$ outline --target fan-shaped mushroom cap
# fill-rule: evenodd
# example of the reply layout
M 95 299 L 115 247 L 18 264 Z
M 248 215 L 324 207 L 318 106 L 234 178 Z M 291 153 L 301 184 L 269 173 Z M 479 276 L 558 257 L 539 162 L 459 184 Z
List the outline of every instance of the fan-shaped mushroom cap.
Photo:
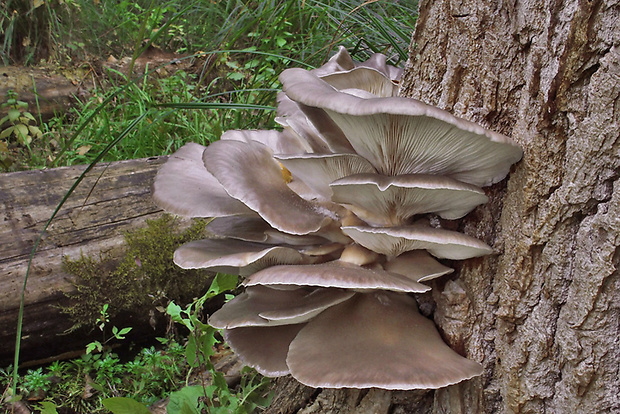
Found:
M 417 313 L 415 301 L 406 295 L 384 292 L 375 292 L 366 294 L 357 294 L 354 298 L 326 310 L 320 314 L 303 327 L 291 342 L 286 362 L 293 377 L 302 383 L 311 387 L 350 388 L 419 389 L 438 388 L 457 383 L 481 374 L 482 366 L 457 354 L 445 344 L 431 321 Z
M 369 249 L 387 256 L 397 256 L 407 251 L 413 250 L 424 249 L 436 257 L 457 260 L 461 260 L 489 254 L 494 252 L 489 246 L 477 239 L 457 232 L 418 225 L 412 226 L 379 227 L 357 226 L 342 227 L 343 232 L 349 236 L 356 242 Z
M 251 275 L 242 283 L 247 286 L 262 285 L 291 285 L 327 287 L 351 289 L 377 289 L 419 293 L 427 292 L 431 288 L 404 276 L 379 269 L 371 269 L 338 260 L 321 264 L 305 265 L 285 265 L 269 267 Z
M 272 227 L 259 216 L 236 216 L 234 217 L 217 217 L 213 219 L 207 224 L 206 229 L 209 232 L 220 237 L 232 238 L 245 241 L 264 243 L 267 242 L 268 236 L 264 233 Z
M 182 268 L 189 269 L 204 268 L 231 274 L 245 276 L 270 266 L 280 264 L 297 264 L 310 263 L 314 261 L 293 248 L 281 246 L 274 246 L 231 239 L 206 239 L 187 243 L 179 247 L 174 254 L 174 262 Z
M 314 235 L 293 235 L 281 232 L 274 229 L 259 216 L 236 216 L 232 217 L 221 217 L 215 218 L 209 222 L 205 229 L 217 236 L 236 239 L 246 241 L 270 244 L 283 244 L 299 246 L 306 246 L 325 243 L 327 242 L 324 238 Z
M 226 342 L 240 358 L 245 364 L 255 369 L 263 375 L 271 377 L 281 376 L 289 374 L 290 372 L 286 364 L 286 358 L 290 343 L 306 324 L 297 324 L 295 325 L 284 325 L 269 327 L 251 327 L 237 328 L 223 331 L 223 335 Z
M 354 292 L 337 289 L 313 289 L 299 288 L 292 290 L 278 290 L 263 286 L 251 286 L 244 292 L 225 304 L 222 308 L 209 317 L 209 324 L 218 329 L 228 329 L 252 326 L 272 326 L 301 323 L 311 319 L 326 309 L 352 297 Z
M 288 187 L 283 177 L 281 168 L 273 158 L 269 148 L 257 142 L 242 142 L 231 140 L 213 142 L 203 154 L 203 161 L 208 171 L 212 173 L 222 185 L 230 196 L 239 200 L 256 212 L 274 228 L 290 234 L 306 234 L 317 231 L 332 220 L 326 215 L 331 213 L 325 209 L 321 209 L 302 198 Z
M 403 68 L 396 67 L 387 63 L 387 57 L 383 54 L 379 53 L 375 53 L 367 60 L 356 66 L 369 67 L 379 71 L 383 74 L 389 79 L 393 81 L 398 83 L 403 73 Z
M 321 77 L 332 73 L 351 70 L 356 67 L 356 62 L 354 62 L 345 47 L 339 46 L 338 50 L 325 64 L 318 68 L 311 70 L 314 74 Z
M 365 99 L 338 91 L 310 72 L 300 69 L 287 69 L 280 76 L 284 92 L 304 110 L 304 105 L 323 109 L 344 133 L 357 153 L 370 161 L 379 173 L 386 175 L 417 174 L 446 175 L 461 181 L 480 186 L 490 185 L 504 178 L 512 164 L 521 158 L 523 151 L 506 136 L 487 130 L 477 124 L 455 117 L 447 112 L 412 99 L 398 97 Z
M 408 277 L 418 282 L 430 280 L 453 272 L 453 269 L 443 265 L 436 260 L 424 250 L 413 250 L 402 254 L 388 261 L 383 265 L 384 269 L 390 272 L 400 274 Z
M 322 78 L 331 74 L 350 71 L 355 68 L 371 68 L 379 72 L 392 81 L 397 81 L 402 77 L 403 69 L 387 64 L 387 60 L 386 56 L 380 53 L 374 53 L 367 61 L 359 62 L 353 61 L 347 50 L 343 46 L 339 46 L 337 53 L 332 56 L 324 65 L 311 71 L 314 74 Z
M 223 140 L 234 140 L 244 142 L 248 142 L 253 141 L 258 142 L 270 148 L 273 152 L 277 154 L 298 153 L 305 152 L 307 148 L 307 144 L 292 134 L 287 134 L 274 130 L 230 130 L 223 133 L 220 139 Z
M 333 193 L 332 200 L 339 203 L 351 204 L 351 210 L 358 216 L 368 222 L 384 225 L 404 224 L 408 218 L 418 214 L 433 212 L 446 219 L 457 219 L 471 211 L 475 206 L 487 202 L 488 198 L 480 188 L 447 177 L 427 175 L 400 175 L 391 177 L 374 174 L 359 174 L 344 177 L 330 184 Z
M 202 161 L 202 157 L 205 147 L 194 143 L 188 143 L 173 154 L 159 170 L 155 179 L 153 187 L 153 195 L 155 203 L 167 211 L 178 215 L 190 217 L 202 217 L 225 216 L 255 213 L 239 201 L 229 196 L 222 186 L 206 169 Z
M 349 175 L 366 172 L 375 172 L 374 167 L 365 159 L 355 154 L 302 154 L 298 155 L 279 155 L 274 157 L 290 171 L 294 178 L 298 178 L 322 197 L 329 200 L 333 192 L 330 188 L 330 183 L 338 179 Z
M 360 89 L 370 93 L 375 97 L 388 97 L 397 96 L 399 89 L 398 85 L 394 83 L 383 74 L 377 70 L 366 67 L 359 67 L 345 72 L 338 72 L 321 77 L 322 80 L 339 90 L 354 89 Z
M 327 145 L 329 152 L 338 153 L 353 153 L 355 152 L 348 139 L 339 127 L 325 111 L 319 108 L 307 106 L 299 103 L 295 103 L 299 106 L 300 110 L 305 116 L 310 125 L 315 129 L 321 138 Z

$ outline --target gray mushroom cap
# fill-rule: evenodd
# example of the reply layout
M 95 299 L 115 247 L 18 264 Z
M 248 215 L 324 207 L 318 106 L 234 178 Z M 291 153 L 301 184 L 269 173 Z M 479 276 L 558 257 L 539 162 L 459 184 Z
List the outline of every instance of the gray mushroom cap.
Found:
M 250 276 L 242 283 L 246 286 L 265 285 L 269 286 L 280 285 L 315 286 L 363 290 L 371 290 L 378 289 L 405 292 L 422 293 L 427 291 L 431 288 L 397 273 L 391 273 L 381 269 L 372 269 L 339 260 L 335 260 L 327 263 L 307 265 L 289 265 L 273 266 L 262 270 Z
M 313 259 L 300 253 L 297 249 L 283 246 L 275 246 L 232 239 L 205 239 L 187 243 L 179 247 L 174 254 L 174 262 L 182 268 L 187 269 L 203 268 L 237 275 L 246 276 L 272 265 L 285 264 L 295 264 L 312 263 Z
M 278 131 L 274 130 L 230 130 L 225 132 L 224 132 L 220 138 L 222 140 L 234 140 L 244 142 L 249 142 L 253 141 L 261 143 L 271 149 L 274 153 L 278 154 L 297 153 L 304 152 L 307 148 L 307 144 L 296 136 Z
M 351 210 L 358 216 L 367 222 L 383 225 L 403 224 L 412 216 L 424 213 L 435 213 L 446 219 L 454 219 L 462 217 L 478 205 L 487 202 L 488 198 L 480 188 L 446 177 L 420 174 L 400 175 L 391 177 L 368 173 L 347 176 L 329 184 L 333 192 L 332 201 L 351 205 Z
M 263 375 L 271 377 L 283 376 L 289 374 L 290 372 L 286 363 L 286 358 L 289 348 L 291 342 L 299 332 L 306 324 L 297 324 L 295 325 L 286 325 L 263 327 L 247 327 L 223 330 L 223 335 L 226 342 L 247 366 L 254 368 Z
M 153 197 L 156 204 L 169 212 L 186 217 L 203 217 L 226 216 L 255 213 L 239 201 L 231 197 L 213 175 L 206 170 L 202 161 L 202 155 L 206 147 L 193 143 L 187 143 L 170 157 L 157 173 L 153 186 Z
M 377 70 L 366 67 L 358 67 L 349 71 L 333 73 L 320 78 L 338 90 L 355 89 L 360 89 L 370 93 L 375 97 L 389 97 L 396 96 L 399 90 L 399 86 L 393 82 L 383 74 Z
M 251 326 L 272 326 L 301 323 L 311 319 L 326 309 L 352 297 L 355 292 L 336 289 L 313 289 L 297 288 L 290 290 L 279 290 L 260 285 L 247 288 L 244 292 L 225 304 L 209 318 L 209 324 L 218 329 L 228 329 Z
M 370 68 L 376 70 L 390 80 L 395 82 L 399 81 L 403 73 L 402 69 L 388 64 L 386 56 L 380 53 L 374 53 L 368 60 L 361 62 L 357 62 L 352 59 L 345 47 L 339 46 L 338 51 L 322 66 L 311 71 L 314 74 L 322 78 L 331 74 L 350 71 L 356 68 Z
M 357 243 L 373 251 L 392 257 L 411 250 L 425 249 L 435 257 L 456 260 L 461 260 L 489 254 L 494 251 L 483 242 L 475 238 L 457 232 L 420 225 L 410 226 L 379 227 L 359 226 L 347 226 L 342 228 L 343 232 L 349 236 Z
M 330 187 L 330 183 L 340 178 L 354 174 L 365 172 L 375 172 L 374 167 L 364 158 L 356 154 L 302 154 L 298 155 L 278 155 L 274 157 L 290 171 L 294 178 L 300 179 L 320 196 L 326 199 L 330 199 L 332 194 Z
M 222 185 L 230 196 L 239 200 L 256 212 L 275 229 L 292 234 L 306 234 L 315 232 L 331 222 L 335 217 L 328 217 L 331 213 L 326 209 L 320 209 L 315 205 L 305 200 L 290 189 L 287 185 L 280 167 L 274 159 L 270 150 L 265 146 L 257 142 L 243 142 L 232 140 L 225 140 L 212 143 L 203 154 L 203 160 L 207 169 Z
M 506 136 L 487 130 L 476 124 L 456 117 L 447 112 L 412 99 L 398 97 L 365 99 L 337 90 L 313 74 L 302 69 L 287 69 L 279 76 L 288 97 L 299 103 L 303 111 L 303 105 L 323 109 L 343 132 L 357 153 L 370 161 L 380 174 L 389 175 L 412 174 L 423 174 L 446 175 L 461 181 L 480 186 L 490 185 L 504 178 L 512 164 L 521 158 L 523 151 Z
M 444 343 L 432 322 L 419 314 L 414 300 L 408 296 L 391 292 L 374 292 L 365 294 L 358 294 L 353 298 L 324 311 L 302 328 L 290 344 L 286 361 L 292 375 L 300 382 L 311 387 L 345 388 L 368 388 L 372 387 L 403 390 L 437 388 L 457 383 L 481 374 L 482 366 L 459 355 Z
M 281 232 L 274 229 L 259 216 L 235 216 L 233 217 L 217 217 L 210 221 L 206 226 L 206 230 L 216 236 L 236 239 L 246 241 L 270 244 L 283 244 L 299 246 L 306 246 L 325 243 L 328 241 L 318 235 L 294 235 Z
M 402 254 L 388 261 L 383 265 L 384 269 L 390 272 L 401 274 L 419 282 L 427 281 L 453 272 L 454 270 L 440 263 L 436 260 L 424 250 L 413 250 Z

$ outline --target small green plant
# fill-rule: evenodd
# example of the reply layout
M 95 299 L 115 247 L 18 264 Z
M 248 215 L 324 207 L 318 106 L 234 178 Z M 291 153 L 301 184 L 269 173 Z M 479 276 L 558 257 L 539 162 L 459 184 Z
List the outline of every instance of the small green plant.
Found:
M 4 109 L 8 111 L 8 114 L 0 120 L 0 139 L 5 139 L 10 142 L 12 136 L 18 144 L 27 146 L 32 142 L 33 138 L 42 138 L 42 131 L 37 126 L 29 124 L 36 121 L 34 117 L 28 110 L 28 103 L 17 100 L 17 95 L 13 90 L 8 90 L 6 102 L 0 105 Z
M 47 392 L 50 388 L 51 384 L 51 375 L 43 373 L 43 368 L 38 368 L 35 370 L 28 370 L 26 374 L 23 375 L 22 380 L 20 386 L 20 391 L 25 395 L 36 393 L 43 393 Z
M 98 341 L 94 341 L 86 345 L 86 354 L 90 354 L 94 352 L 102 352 L 105 344 L 106 344 L 113 339 L 121 340 L 125 339 L 125 335 L 129 333 L 132 329 L 131 327 L 127 327 L 120 329 L 115 326 L 111 328 L 112 336 L 106 339 L 105 336 L 105 329 L 106 325 L 109 321 L 109 317 L 108 310 L 109 304 L 104 304 L 101 310 L 99 319 L 97 317 L 96 324 L 98 329 L 101 330 L 104 335 L 103 342 Z
M 211 359 L 220 345 L 218 331 L 202 321 L 202 309 L 205 302 L 215 296 L 233 289 L 237 286 L 238 276 L 219 274 L 214 278 L 208 291 L 200 298 L 183 308 L 173 302 L 168 305 L 166 311 L 173 321 L 186 328 L 190 332 L 183 353 L 189 369 L 187 376 L 189 379 L 192 370 L 208 371 L 211 375 L 210 383 L 204 382 L 204 376 L 200 375 L 202 384 L 189 384 L 170 394 L 166 413 L 173 414 L 200 414 L 204 412 L 215 414 L 249 414 L 268 406 L 271 398 L 268 388 L 270 381 L 246 366 L 242 371 L 242 378 L 239 386 L 234 390 L 229 388 L 222 373 L 216 370 Z M 115 414 L 128 413 L 148 413 L 147 406 L 130 397 L 115 397 L 103 400 L 103 405 Z M 233 295 L 227 295 L 228 300 Z
M 190 367 L 195 368 L 204 367 L 212 374 L 212 383 L 188 386 L 170 395 L 169 414 L 194 413 L 199 414 L 205 410 L 211 413 L 232 413 L 239 414 L 252 413 L 259 407 L 268 407 L 271 397 L 267 391 L 269 380 L 260 376 L 248 368 L 244 372 L 244 376 L 240 389 L 236 392 L 229 389 L 222 373 L 216 371 L 210 359 L 214 355 L 215 346 L 218 342 L 218 331 L 214 328 L 201 321 L 202 307 L 205 301 L 223 292 L 233 289 L 237 284 L 237 276 L 218 274 L 205 295 L 184 309 L 171 302 L 167 309 L 167 313 L 171 316 L 172 320 L 187 328 L 190 332 L 186 346 L 185 355 Z M 227 300 L 233 297 L 229 294 Z

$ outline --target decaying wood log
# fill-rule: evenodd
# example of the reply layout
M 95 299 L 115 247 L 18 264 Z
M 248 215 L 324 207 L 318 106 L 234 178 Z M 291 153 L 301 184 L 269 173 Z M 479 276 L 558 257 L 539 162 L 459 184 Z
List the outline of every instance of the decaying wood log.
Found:
M 85 98 L 88 94 L 87 89 L 77 81 L 73 81 L 65 77 L 45 69 L 25 67 L 6 66 L 0 68 L 0 102 L 5 102 L 8 90 L 12 90 L 17 93 L 17 100 L 28 102 L 28 110 L 39 121 L 38 114 L 44 122 L 55 116 L 68 112 L 72 105 L 76 104 L 76 98 Z M 0 111 L 0 117 L 6 115 L 6 111 L 3 107 Z
M 123 243 L 123 232 L 142 226 L 146 219 L 158 217 L 162 211 L 152 203 L 150 188 L 155 172 L 166 158 L 151 158 L 98 165 L 90 172 L 63 206 L 49 228 L 34 257 L 26 291 L 22 352 L 25 359 L 40 358 L 80 347 L 82 342 L 75 336 L 56 336 L 72 326 L 66 316 L 59 313 L 57 306 L 66 298 L 63 293 L 73 290 L 72 277 L 62 270 L 62 256 L 77 259 L 81 254 L 99 257 L 100 253 L 114 255 L 114 250 Z M 0 365 L 7 364 L 12 357 L 15 340 L 17 314 L 22 286 L 30 252 L 44 225 L 71 186 L 86 167 L 78 166 L 39 171 L 16 172 L 0 175 L 0 275 Z M 73 348 L 64 348 L 70 341 L 76 341 Z
M 507 180 L 485 190 L 491 199 L 460 222 L 459 229 L 490 244 L 498 254 L 461 263 L 454 274 L 432 283 L 433 317 L 445 339 L 458 352 L 483 364 L 485 373 L 478 378 L 431 392 L 393 392 L 390 406 L 376 413 L 620 413 L 620 396 L 620 186 L 620 9 L 617 3 L 600 0 L 521 1 L 429 0 L 422 2 L 408 62 L 402 82 L 401 94 L 432 104 L 514 138 L 526 153 Z M 280 403 L 295 412 L 307 412 L 316 401 L 323 401 L 322 413 L 355 413 L 362 401 L 358 390 L 291 391 L 281 379 Z M 267 413 L 282 413 L 274 403 Z

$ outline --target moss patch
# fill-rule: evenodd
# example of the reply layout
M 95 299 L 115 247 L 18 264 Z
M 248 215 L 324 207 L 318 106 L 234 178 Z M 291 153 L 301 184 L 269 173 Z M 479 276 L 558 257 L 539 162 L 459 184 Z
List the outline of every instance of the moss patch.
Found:
M 65 257 L 62 261 L 66 271 L 74 275 L 76 291 L 66 294 L 73 301 L 72 305 L 62 308 L 63 312 L 69 315 L 74 324 L 74 328 L 93 327 L 104 304 L 109 304 L 109 313 L 111 318 L 125 312 L 142 316 L 148 320 L 158 308 L 165 307 L 171 299 L 182 305 L 191 302 L 193 298 L 201 295 L 208 287 L 214 273 L 201 270 L 184 270 L 173 264 L 173 256 L 175 249 L 184 243 L 204 237 L 206 220 L 197 221 L 184 231 L 177 231 L 176 221 L 171 215 L 165 214 L 158 219 L 148 220 L 145 228 L 125 233 L 124 252 L 119 260 L 109 257 L 93 258 L 84 255 L 75 261 Z

